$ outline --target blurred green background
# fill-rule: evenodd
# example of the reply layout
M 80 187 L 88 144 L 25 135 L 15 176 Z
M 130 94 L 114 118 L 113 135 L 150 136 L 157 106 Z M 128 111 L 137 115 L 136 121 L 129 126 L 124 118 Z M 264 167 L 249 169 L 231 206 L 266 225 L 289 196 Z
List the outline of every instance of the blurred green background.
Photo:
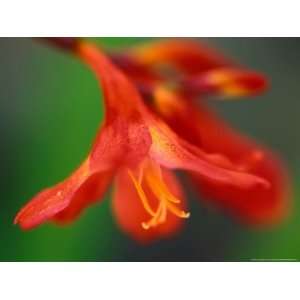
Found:
M 110 210 L 110 192 L 103 202 L 87 209 L 78 221 L 66 227 L 58 227 L 52 224 L 47 224 L 28 232 L 22 232 L 18 227 L 13 225 L 13 219 L 16 213 L 23 204 L 44 187 L 50 186 L 66 177 L 87 154 L 99 123 L 103 116 L 103 108 L 97 83 L 92 73 L 73 57 L 31 39 L 15 38 L 0 38 L 0 91 L 1 183 L 0 226 L 1 238 L 0 261 L 248 261 L 252 259 L 300 259 L 300 199 L 297 192 L 300 187 L 299 135 L 300 89 L 300 38 L 207 38 L 203 40 L 249 67 L 264 72 L 271 80 L 272 88 L 264 95 L 249 101 L 218 102 L 213 105 L 233 124 L 241 130 L 277 151 L 287 163 L 295 187 L 294 204 L 290 217 L 274 228 L 259 231 L 243 227 L 235 223 L 229 218 L 204 206 L 193 200 L 196 196 L 188 191 L 192 216 L 186 223 L 184 230 L 176 237 L 169 240 L 160 241 L 149 246 L 141 246 L 128 238 L 117 228 Z M 96 42 L 107 47 L 120 49 L 134 44 L 145 42 L 145 38 L 97 38 Z

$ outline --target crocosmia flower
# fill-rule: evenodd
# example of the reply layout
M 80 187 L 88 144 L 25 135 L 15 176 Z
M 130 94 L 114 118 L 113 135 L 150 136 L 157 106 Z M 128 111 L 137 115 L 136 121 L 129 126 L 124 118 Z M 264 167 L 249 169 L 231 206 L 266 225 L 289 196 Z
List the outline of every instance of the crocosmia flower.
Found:
M 84 209 L 96 202 L 101 200 L 109 185 L 114 181 L 113 212 L 119 226 L 133 238 L 141 242 L 146 242 L 159 238 L 171 236 L 181 228 L 183 221 L 190 216 L 182 188 L 173 170 L 180 169 L 186 171 L 202 194 L 207 196 L 214 204 L 225 209 L 241 219 L 255 224 L 277 219 L 282 215 L 286 208 L 286 181 L 283 170 L 278 160 L 268 151 L 234 132 L 204 107 L 202 102 L 197 103 L 196 98 L 210 93 L 228 97 L 256 94 L 265 88 L 264 77 L 245 70 L 193 42 L 174 41 L 157 43 L 141 49 L 137 48 L 127 53 L 106 55 L 103 51 L 93 45 L 83 41 L 79 41 L 72 45 L 72 52 L 91 68 L 98 78 L 103 94 L 105 105 L 105 120 L 101 125 L 89 154 L 77 170 L 62 182 L 37 194 L 16 216 L 15 221 L 24 229 L 30 229 L 47 221 L 64 224 L 77 218 Z

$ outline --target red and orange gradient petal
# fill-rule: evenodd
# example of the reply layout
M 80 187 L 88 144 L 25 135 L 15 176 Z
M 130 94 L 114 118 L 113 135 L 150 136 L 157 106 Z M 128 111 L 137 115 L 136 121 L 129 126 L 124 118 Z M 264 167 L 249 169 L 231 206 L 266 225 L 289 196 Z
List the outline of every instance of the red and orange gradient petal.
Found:
M 214 95 L 221 96 L 221 99 L 227 98 L 235 99 L 236 97 L 255 96 L 260 94 L 266 90 L 268 86 L 268 83 L 265 77 L 260 73 L 240 68 L 234 68 L 219 68 L 196 75 L 183 81 L 183 91 L 186 91 L 190 95 L 194 94 L 209 95 Z
M 213 69 L 218 68 L 228 67 L 233 65 L 233 62 L 223 56 L 223 55 L 199 42 L 193 40 L 183 39 L 167 39 L 165 40 L 158 40 L 135 48 L 131 50 L 130 55 L 140 63 L 150 66 L 168 65 L 175 68 L 179 71 L 181 71 L 188 75 L 193 75 Z
M 156 94 L 156 108 L 169 126 L 182 137 L 194 145 L 213 155 L 216 153 L 226 157 L 238 170 L 247 172 L 264 179 L 270 184 L 268 189 L 258 185 L 253 186 L 246 191 L 238 186 L 220 185 L 216 182 L 207 180 L 208 179 L 193 172 L 192 177 L 201 195 L 200 197 L 206 196 L 208 202 L 227 211 L 237 218 L 244 222 L 252 224 L 261 224 L 274 223 L 283 217 L 287 212 L 289 208 L 290 190 L 289 181 L 287 177 L 285 168 L 279 158 L 267 149 L 258 145 L 251 140 L 239 134 L 232 129 L 220 119 L 216 115 L 206 108 L 202 102 L 196 104 L 192 99 L 185 99 L 173 93 L 161 91 Z
M 242 221 L 252 224 L 262 225 L 271 223 L 275 223 L 282 219 L 287 213 L 289 209 L 290 189 L 287 172 L 279 158 L 273 153 L 267 149 L 240 135 L 231 129 L 213 114 L 202 107 L 198 112 L 202 123 L 202 127 L 198 134 L 202 137 L 202 145 L 210 151 L 221 151 L 242 168 L 267 180 L 270 184 L 270 189 L 262 189 L 258 187 L 254 187 L 246 193 L 237 188 L 219 187 L 194 175 L 193 178 L 197 184 L 199 191 L 218 205 L 233 214 Z M 205 137 L 205 132 L 210 132 Z
M 166 169 L 160 167 L 154 163 L 155 168 L 160 168 L 160 175 L 154 173 L 153 166 L 149 166 L 148 160 L 141 173 L 124 170 L 118 174 L 115 187 L 115 193 L 113 199 L 113 212 L 119 226 L 134 239 L 142 243 L 147 243 L 158 239 L 172 236 L 180 230 L 183 224 L 184 219 L 189 217 L 189 213 L 186 212 L 186 202 L 179 182 L 174 174 Z
M 239 169 L 227 159 L 227 157 L 218 152 L 211 154 L 204 152 L 202 147 L 197 147 L 177 135 L 166 124 L 159 120 L 157 120 L 150 125 L 150 132 L 152 139 L 152 143 L 149 154 L 152 159 L 164 167 L 171 169 L 180 169 L 197 173 L 201 177 L 213 182 L 217 185 L 232 185 L 246 190 L 255 186 L 259 186 L 265 189 L 269 189 L 269 182 L 263 178 Z
M 90 162 L 88 158 L 72 175 L 62 182 L 50 188 L 45 189 L 39 193 L 27 204 L 23 207 L 17 215 L 14 222 L 19 225 L 24 229 L 30 229 L 39 225 L 47 221 L 54 220 L 62 222 L 73 221 L 80 213 L 83 209 L 91 205 L 103 195 L 110 181 L 111 177 L 106 173 L 91 173 L 90 168 Z
M 149 70 L 153 71 L 166 66 L 170 67 L 178 71 L 178 76 L 183 90 L 189 93 L 200 94 L 213 94 L 220 95 L 224 97 L 231 97 L 250 96 L 259 94 L 266 90 L 267 84 L 265 77 L 259 73 L 248 70 L 218 53 L 213 49 L 209 48 L 202 44 L 193 40 L 181 39 L 168 39 L 153 42 L 133 49 L 130 53 L 133 61 L 136 60 L 139 64 L 147 66 Z
M 101 165 L 105 164 L 114 165 L 119 168 L 122 165 L 135 165 L 146 156 L 149 150 L 151 139 L 148 129 L 145 123 L 144 116 L 145 107 L 138 91 L 134 85 L 96 46 L 85 43 L 79 45 L 77 54 L 86 64 L 90 66 L 97 76 L 103 93 L 105 104 L 105 117 L 103 130 L 100 130 L 94 144 L 91 154 L 91 160 L 96 169 Z

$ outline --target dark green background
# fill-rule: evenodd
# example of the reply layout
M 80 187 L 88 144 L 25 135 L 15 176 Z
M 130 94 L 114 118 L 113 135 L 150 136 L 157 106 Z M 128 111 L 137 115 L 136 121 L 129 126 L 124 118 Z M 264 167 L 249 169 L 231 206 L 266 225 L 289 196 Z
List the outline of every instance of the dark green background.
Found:
M 0 93 L 1 181 L 0 228 L 1 238 L 0 261 L 167 261 L 217 261 L 263 259 L 300 259 L 300 208 L 297 187 L 300 165 L 299 161 L 300 87 L 300 40 L 295 38 L 219 38 L 205 39 L 209 43 L 247 66 L 262 71 L 271 79 L 272 88 L 264 95 L 252 100 L 213 103 L 233 125 L 279 152 L 288 165 L 295 188 L 294 205 L 290 217 L 283 223 L 272 229 L 258 231 L 240 226 L 221 214 L 205 207 L 198 201 L 194 201 L 196 196 L 188 191 L 192 216 L 187 222 L 183 232 L 173 239 L 161 241 L 146 247 L 140 246 L 119 231 L 113 219 L 110 209 L 110 196 L 107 194 L 106 200 L 85 211 L 81 218 L 70 226 L 61 228 L 51 224 L 47 224 L 29 232 L 24 232 L 12 224 L 14 216 L 20 207 L 37 192 L 46 186 L 52 185 L 67 176 L 86 155 L 103 115 L 103 108 L 97 83 L 91 72 L 74 58 L 30 39 L 0 38 Z M 146 39 L 134 38 L 100 38 L 95 41 L 107 47 L 122 47 L 142 42 Z

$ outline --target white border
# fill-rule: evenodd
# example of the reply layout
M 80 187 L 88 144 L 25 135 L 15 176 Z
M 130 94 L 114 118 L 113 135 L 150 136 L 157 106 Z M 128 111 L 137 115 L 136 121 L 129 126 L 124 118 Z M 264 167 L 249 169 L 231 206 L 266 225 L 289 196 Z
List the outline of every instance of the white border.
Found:
M 231 0 L 184 0 L 180 1 L 174 0 L 154 0 L 148 1 L 144 0 L 111 0 L 107 1 L 93 0 L 78 1 L 62 0 L 45 0 L 41 1 L 31 0 L 22 1 L 18 0 L 5 0 L 0 3 L 0 35 L 5 36 L 130 36 L 299 36 L 300 32 L 299 20 L 300 2 L 291 0 L 279 1 L 271 1 L 253 0 L 249 1 Z
M 299 299 L 299 268 L 297 263 L 164 263 L 121 263 L 58 264 L 36 263 L 2 263 L 0 267 L 0 299 L 98 299 L 146 299 L 244 299 Z M 104 1 L 78 1 L 30 0 L 22 1 L 11 0 L 0 2 L 0 36 L 7 36 L 300 36 L 299 18 L 299 1 L 269 1 L 255 0 L 247 1 L 185 0 L 180 2 L 156 0 L 148 1 L 134 0 L 118 1 L 114 0 Z
M 298 264 L 294 263 L 1 263 L 0 280 L 1 284 L 0 293 L 0 299 L 41 299 L 45 300 L 52 299 L 89 299 L 124 299 L 137 300 L 184 299 L 188 300 L 197 299 L 237 299 L 241 300 L 268 299 L 299 299 L 299 276 L 300 270 Z

